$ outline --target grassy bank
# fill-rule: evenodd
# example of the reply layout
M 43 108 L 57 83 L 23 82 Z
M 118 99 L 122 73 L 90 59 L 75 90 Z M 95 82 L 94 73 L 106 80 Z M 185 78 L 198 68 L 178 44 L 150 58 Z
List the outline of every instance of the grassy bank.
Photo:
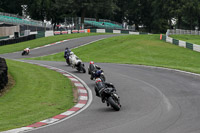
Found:
M 171 35 L 169 36 L 175 39 L 185 41 L 191 43 L 200 45 L 200 35 Z
M 0 46 L 0 54 L 9 53 L 18 51 L 22 51 L 24 48 L 29 47 L 32 49 L 33 48 L 41 46 L 48 44 L 49 44 L 59 41 L 70 39 L 82 37 L 98 35 L 103 35 L 103 33 L 85 33 L 79 34 L 81 33 L 77 34 L 79 33 L 75 34 L 72 34 L 60 35 L 48 37 L 45 37 L 37 39 L 24 42 L 8 45 L 2 46 Z
M 168 43 L 159 40 L 159 35 L 128 35 L 126 36 L 122 36 L 114 37 L 102 40 L 73 50 L 74 53 L 80 57 L 83 61 L 88 62 L 92 60 L 96 62 L 114 63 L 133 64 L 140 64 L 154 66 L 166 67 L 199 73 L 200 73 L 200 53 L 187 49 Z M 59 53 L 57 54 L 44 57 L 34 58 L 38 60 L 64 61 L 63 57 L 63 53 Z
M 0 98 L 0 131 L 2 131 L 14 128 L 25 126 L 45 119 L 54 116 L 63 112 L 70 108 L 74 105 L 73 98 L 73 92 L 71 82 L 65 77 L 57 72 L 38 66 L 25 63 L 18 62 L 10 60 L 7 60 L 8 68 L 9 68 L 9 72 L 14 78 L 15 82 L 15 86 L 2 96 Z

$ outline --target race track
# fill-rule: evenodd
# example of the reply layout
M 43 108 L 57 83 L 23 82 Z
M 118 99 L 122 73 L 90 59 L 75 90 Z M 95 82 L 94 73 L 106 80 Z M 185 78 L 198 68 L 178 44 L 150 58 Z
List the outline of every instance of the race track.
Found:
M 113 64 L 105 63 L 96 63 L 103 68 L 108 82 L 112 82 L 115 86 L 120 97 L 122 106 L 121 110 L 117 112 L 103 104 L 99 98 L 95 96 L 94 89 L 94 81 L 91 81 L 88 74 L 79 73 L 74 69 L 68 66 L 63 62 L 37 61 L 31 61 L 56 67 L 72 73 L 81 79 L 89 86 L 93 93 L 93 100 L 90 106 L 79 114 L 59 123 L 29 131 L 31 133 L 124 133 L 196 133 L 200 133 L 200 84 L 200 77 L 194 75 L 172 70 L 134 65 Z M 62 51 L 69 44 L 74 44 L 69 46 L 71 48 L 82 44 L 68 41 L 66 44 L 61 44 L 39 49 L 35 51 L 31 51 L 31 55 L 38 56 Z M 12 54 L 5 54 L 4 57 L 9 58 L 21 58 L 16 52 Z M 88 37 L 83 39 L 89 41 L 87 43 L 94 39 L 93 37 Z M 80 39 L 76 39 L 77 42 L 84 42 Z M 87 68 L 88 64 L 89 63 L 85 63 Z

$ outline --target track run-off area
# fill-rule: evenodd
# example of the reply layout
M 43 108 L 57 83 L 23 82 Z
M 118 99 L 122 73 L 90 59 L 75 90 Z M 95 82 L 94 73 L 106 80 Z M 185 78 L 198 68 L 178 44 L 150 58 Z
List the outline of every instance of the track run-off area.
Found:
M 71 73 L 81 79 L 89 87 L 92 92 L 92 100 L 88 107 L 76 115 L 68 119 L 45 126 L 24 132 L 37 133 L 123 133 L 121 132 L 128 133 L 200 133 L 200 87 L 200 76 L 196 74 L 170 69 L 137 65 L 106 63 L 95 63 L 101 67 L 104 70 L 107 82 L 112 82 L 115 86 L 120 97 L 122 106 L 121 111 L 115 111 L 101 102 L 100 98 L 95 96 L 94 87 L 94 81 L 91 81 L 88 74 L 79 73 L 74 69 L 73 69 L 64 62 L 28 60 L 22 60 L 28 62 L 37 63 L 54 67 Z M 97 36 L 84 37 L 66 41 L 59 44 L 32 50 L 30 54 L 27 58 L 36 57 L 62 52 L 66 47 L 73 48 L 93 42 L 100 39 L 104 39 L 116 35 L 101 35 Z M 14 53 L 0 55 L 2 57 L 10 59 L 22 59 L 21 52 L 16 52 Z M 89 63 L 85 63 L 86 69 Z

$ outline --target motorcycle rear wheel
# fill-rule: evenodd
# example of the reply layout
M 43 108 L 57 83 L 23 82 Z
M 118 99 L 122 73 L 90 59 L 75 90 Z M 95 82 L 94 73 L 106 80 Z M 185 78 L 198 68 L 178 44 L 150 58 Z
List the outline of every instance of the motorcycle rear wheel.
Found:
M 108 100 L 109 103 L 114 110 L 119 111 L 120 109 L 120 105 L 115 101 L 114 101 L 112 97 L 109 97 Z
M 86 68 L 85 70 L 83 63 L 81 67 L 82 67 L 82 72 L 85 73 L 86 73 Z

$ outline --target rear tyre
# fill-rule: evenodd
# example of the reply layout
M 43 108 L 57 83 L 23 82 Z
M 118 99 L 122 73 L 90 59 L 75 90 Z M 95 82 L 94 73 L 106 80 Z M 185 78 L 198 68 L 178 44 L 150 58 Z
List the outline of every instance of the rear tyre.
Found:
M 106 81 L 106 79 L 104 75 L 100 75 L 100 79 L 104 82 Z
M 120 105 L 116 102 L 114 101 L 112 97 L 109 97 L 108 100 L 109 103 L 114 110 L 119 111 L 120 109 Z
M 85 69 L 83 64 L 81 65 L 82 69 L 82 72 L 85 73 L 86 73 L 86 69 Z

